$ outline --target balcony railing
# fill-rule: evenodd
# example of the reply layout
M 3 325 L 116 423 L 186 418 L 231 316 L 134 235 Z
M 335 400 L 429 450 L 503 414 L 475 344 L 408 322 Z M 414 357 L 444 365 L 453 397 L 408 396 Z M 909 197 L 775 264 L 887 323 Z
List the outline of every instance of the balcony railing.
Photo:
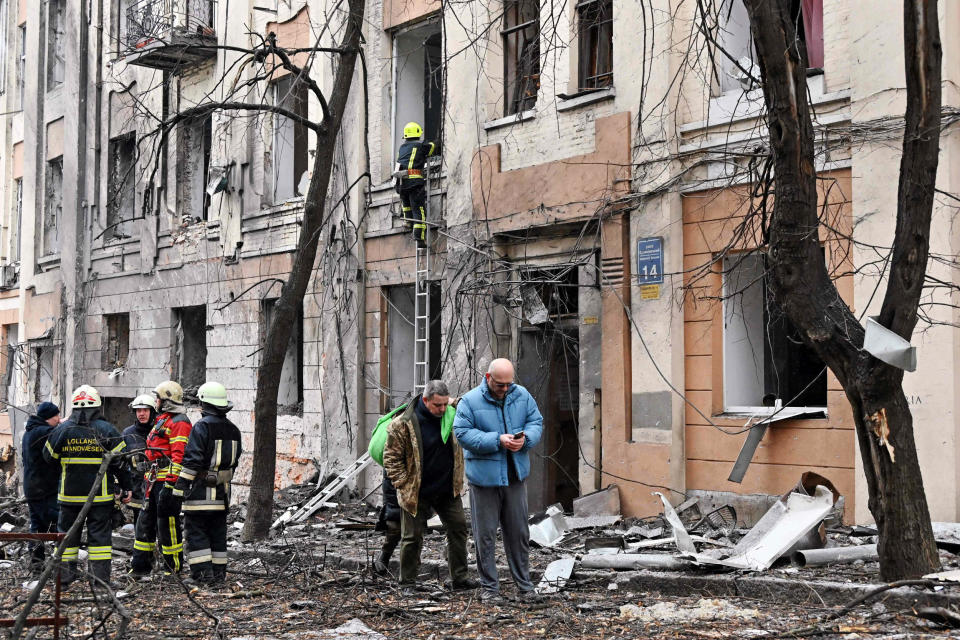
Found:
M 135 0 L 126 7 L 124 42 L 126 46 L 125 56 L 135 56 L 129 62 L 146 66 L 166 68 L 171 66 L 171 60 L 177 60 L 181 63 L 211 57 L 216 53 L 210 48 L 189 50 L 191 45 L 216 43 L 216 33 L 214 28 L 216 12 L 216 0 Z M 170 54 L 175 54 L 176 58 L 170 58 Z M 177 51 L 169 51 L 170 47 Z

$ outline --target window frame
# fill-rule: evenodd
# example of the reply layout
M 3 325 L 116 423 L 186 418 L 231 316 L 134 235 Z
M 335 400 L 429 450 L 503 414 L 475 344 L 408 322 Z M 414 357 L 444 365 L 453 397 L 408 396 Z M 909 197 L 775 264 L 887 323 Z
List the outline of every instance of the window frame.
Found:
M 614 86 L 613 28 L 613 0 L 582 0 L 575 5 L 577 30 L 578 52 L 577 87 L 579 92 L 600 90 Z M 607 47 L 607 69 L 599 71 L 601 48 L 605 43 Z M 605 28 L 607 32 L 603 35 L 600 31 Z
M 285 116 L 274 113 L 271 141 L 271 202 L 275 205 L 306 196 L 298 192 L 299 182 L 310 169 L 309 162 L 309 130 L 305 125 Z M 309 109 L 309 97 L 307 85 L 292 73 L 288 73 L 272 82 L 270 86 L 272 105 L 282 107 L 308 119 Z M 293 154 L 292 161 L 293 182 L 290 196 L 278 197 L 278 188 L 281 184 L 279 172 L 279 151 L 282 145 L 288 145 L 289 141 L 281 140 L 283 126 L 288 123 L 293 129 L 292 149 L 288 152 Z
M 402 66 L 400 62 L 401 53 L 400 40 L 414 32 L 430 29 L 430 33 L 424 39 L 424 44 L 428 38 L 440 37 L 441 68 L 443 64 L 442 56 L 443 48 L 443 30 L 440 21 L 435 17 L 414 25 L 390 31 L 391 43 L 391 79 L 390 90 L 391 98 L 389 156 L 389 167 L 394 166 L 400 146 L 403 144 L 402 135 L 403 122 L 399 122 L 398 94 Z M 414 118 L 424 129 L 424 139 L 442 146 L 444 118 L 445 87 L 441 81 L 439 88 L 439 108 L 438 128 L 435 133 L 430 130 L 427 114 L 427 100 L 426 91 L 422 97 L 423 114 Z M 425 63 L 425 74 L 430 72 Z M 393 169 L 389 168 L 388 173 L 392 173 Z M 403 54 L 405 58 L 410 54 Z
M 9 25 L 10 0 L 0 0 L 0 50 L 4 55 L 0 56 L 0 95 L 5 95 L 7 86 L 6 82 L 8 62 L 6 53 L 9 49 L 8 29 Z
M 105 239 L 130 237 L 123 233 L 125 224 L 136 217 L 136 171 L 138 159 L 138 152 L 136 132 L 130 131 L 116 136 L 110 139 L 108 145 L 108 163 L 107 186 L 106 215 L 106 224 Z M 113 166 L 121 160 L 120 146 L 130 144 L 132 148 L 130 169 L 123 178 L 119 187 L 115 184 L 116 172 Z M 129 217 L 123 217 L 125 212 L 120 209 L 119 198 L 114 197 L 121 191 L 129 188 L 131 199 Z
M 64 84 L 66 75 L 66 61 L 63 53 L 65 48 L 66 18 L 67 5 L 66 0 L 46 0 L 46 48 L 45 71 L 46 91 L 51 92 L 56 90 Z M 53 20 L 53 16 L 57 16 L 57 21 Z
M 504 52 L 503 67 L 503 116 L 509 116 L 529 110 L 536 106 L 540 85 L 540 0 L 504 0 L 503 26 L 500 31 L 502 51 Z M 536 10 L 536 17 L 520 22 L 524 15 L 524 9 L 529 9 L 527 5 L 532 5 Z M 530 27 L 534 28 L 533 38 L 527 40 L 522 47 L 519 43 L 521 37 L 527 36 L 526 32 Z M 529 69 L 523 68 L 526 63 L 530 64 Z M 510 43 L 513 36 L 517 39 Z M 531 82 L 533 91 L 530 96 Z M 524 58 L 529 53 L 529 59 Z M 526 69 L 529 73 L 523 74 Z
M 11 234 L 11 238 L 10 255 L 12 263 L 19 263 L 21 254 L 20 246 L 21 240 L 22 217 L 23 211 L 23 177 L 13 178 L 14 188 L 14 199 L 13 220 L 16 225 L 15 233 Z
M 768 272 L 766 266 L 762 264 L 759 278 L 743 286 L 737 285 L 737 290 L 728 291 L 728 281 L 734 269 L 740 269 L 746 260 L 765 259 L 765 253 L 761 251 L 749 251 L 727 255 L 722 261 L 721 282 L 721 307 L 720 311 L 722 356 L 722 378 L 721 397 L 722 415 L 746 415 L 762 417 L 777 414 L 786 417 L 807 413 L 827 413 L 829 393 L 827 382 L 827 370 L 821 373 L 808 382 L 809 386 L 815 383 L 822 377 L 824 404 L 791 404 L 784 406 L 784 402 L 793 402 L 800 394 L 792 398 L 776 398 L 773 406 L 757 405 L 735 405 L 728 402 L 730 367 L 734 356 L 728 342 L 731 338 L 731 329 L 728 325 L 728 305 L 735 300 L 738 304 L 742 304 L 742 299 L 748 289 L 758 285 L 764 287 L 760 292 L 761 300 L 765 300 L 769 294 L 766 291 Z M 762 345 L 761 363 L 766 367 L 767 351 L 770 347 L 770 341 L 765 335 L 767 327 L 761 318 L 761 323 L 764 327 Z M 759 379 L 760 395 L 766 395 L 766 369 L 765 368 Z M 806 350 L 819 360 L 815 353 L 806 346 Z M 754 358 L 753 371 L 756 372 L 756 358 Z M 735 261 L 729 268 L 727 264 L 728 260 Z M 819 362 L 826 370 L 826 364 Z
M 64 156 L 62 155 L 46 161 L 44 168 L 44 184 L 43 205 L 41 213 L 41 245 L 40 258 L 56 255 L 59 250 L 59 236 L 55 237 L 57 246 L 48 247 L 48 229 L 57 229 L 63 213 Z M 56 203 L 57 210 L 51 223 L 48 226 L 47 221 L 50 216 L 51 198 L 51 187 L 52 171 L 56 167 L 59 174 L 59 197 Z
M 129 362 L 130 350 L 130 313 L 103 314 L 102 370 L 111 371 L 117 368 L 125 368 Z
M 17 62 L 17 110 L 22 111 L 24 106 L 25 99 L 26 55 L 27 24 L 23 23 L 17 27 L 17 45 L 18 49 Z
M 207 221 L 209 216 L 210 198 L 206 190 L 212 156 L 212 113 L 184 120 L 178 125 L 175 174 L 176 178 L 175 199 L 181 223 L 188 215 L 192 223 L 194 220 Z M 184 173 L 188 165 L 195 161 L 202 174 L 199 180 Z M 198 196 L 194 191 L 198 187 L 200 191 L 199 197 L 200 209 L 197 216 L 192 208 Z M 201 153 L 203 157 L 195 158 L 194 153 Z
M 284 361 L 281 367 L 281 379 L 283 370 L 287 364 L 287 358 L 290 354 L 292 346 L 296 356 L 296 372 L 297 398 L 294 403 L 280 404 L 278 390 L 278 415 L 291 415 L 302 416 L 304 409 L 304 388 L 305 384 L 304 367 L 304 311 L 302 302 L 297 309 L 297 319 L 286 350 L 284 356 Z M 269 298 L 261 300 L 260 347 L 265 347 L 266 341 L 273 319 L 278 298 Z

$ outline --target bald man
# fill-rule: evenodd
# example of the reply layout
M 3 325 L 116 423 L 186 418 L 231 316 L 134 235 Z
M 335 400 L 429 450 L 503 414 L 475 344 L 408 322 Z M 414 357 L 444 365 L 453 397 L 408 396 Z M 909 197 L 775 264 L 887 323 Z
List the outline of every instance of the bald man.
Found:
M 461 397 L 454 423 L 455 434 L 464 451 L 466 475 L 470 489 L 471 518 L 483 599 L 490 601 L 501 601 L 496 565 L 495 550 L 498 527 L 502 530 L 503 543 L 510 571 L 522 600 L 535 598 L 529 571 L 529 541 L 527 496 L 525 482 L 530 470 L 529 450 L 541 440 L 543 420 L 535 401 L 526 389 L 514 383 L 514 365 L 507 359 L 499 358 L 491 361 L 484 382 Z

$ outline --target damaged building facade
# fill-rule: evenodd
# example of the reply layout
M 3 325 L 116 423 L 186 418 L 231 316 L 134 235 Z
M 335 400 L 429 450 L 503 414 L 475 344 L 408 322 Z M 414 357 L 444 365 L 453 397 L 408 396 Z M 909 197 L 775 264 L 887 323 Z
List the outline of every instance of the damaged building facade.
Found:
M 829 478 L 845 497 L 849 521 L 870 519 L 850 408 L 835 377 L 802 345 L 766 293 L 752 185 L 764 174 L 763 94 L 753 82 L 749 28 L 741 0 L 728 0 L 713 17 L 699 15 L 697 2 L 620 3 L 586 0 L 557 7 L 532 0 L 495 0 L 448 4 L 423 0 L 369 0 L 365 18 L 364 66 L 358 69 L 338 146 L 320 255 L 283 368 L 278 428 L 279 486 L 336 471 L 361 455 L 377 418 L 414 392 L 416 256 L 393 186 L 394 161 L 404 123 L 417 120 L 441 151 L 429 164 L 431 235 L 427 369 L 461 394 L 479 382 L 491 356 L 509 356 L 542 409 L 546 428 L 529 484 L 531 507 L 539 508 L 617 483 L 625 514 L 659 513 L 656 491 L 748 506 L 747 495 L 784 493 L 808 469 Z M 102 390 L 110 419 L 125 424 L 129 399 L 172 375 L 190 391 L 206 379 L 219 379 L 231 390 L 236 420 L 250 443 L 258 357 L 282 279 L 289 270 L 315 150 L 314 135 L 291 117 L 218 111 L 181 120 L 161 142 L 157 124 L 249 80 L 252 101 L 268 101 L 318 122 L 322 108 L 303 84 L 284 70 L 256 80 L 261 69 L 237 64 L 240 54 L 214 44 L 248 48 L 273 33 L 280 47 L 335 46 L 338 33 L 324 28 L 335 4 L 300 0 L 233 3 L 198 0 L 0 1 L 5 47 L 0 199 L 4 288 L 0 295 L 8 401 L 22 407 L 50 398 L 59 401 L 81 380 Z M 898 23 L 852 17 L 900 15 L 896 4 L 797 1 L 811 68 L 807 87 L 816 111 L 824 257 L 845 301 L 864 318 L 878 305 L 877 274 L 894 226 L 903 81 Z M 935 323 L 915 336 L 920 368 L 905 378 L 924 473 L 934 520 L 960 517 L 959 332 Z M 931 251 L 954 257 L 960 244 L 947 199 L 935 208 Z M 949 128 L 942 137 L 941 189 L 960 193 L 957 134 Z M 322 88 L 332 86 L 331 57 L 318 54 L 308 73 Z M 691 45 L 706 31 L 729 53 L 712 66 L 706 49 Z M 957 43 L 944 37 L 944 78 L 959 72 Z M 933 305 L 926 314 L 937 323 L 956 323 L 955 310 Z M 929 266 L 936 277 L 955 284 L 959 275 L 942 261 Z M 960 8 L 944 3 L 943 24 L 956 24 Z M 370 491 L 380 479 L 372 469 L 358 482 Z M 945 88 L 944 105 L 953 105 L 958 94 Z M 776 414 L 763 431 L 748 428 Z

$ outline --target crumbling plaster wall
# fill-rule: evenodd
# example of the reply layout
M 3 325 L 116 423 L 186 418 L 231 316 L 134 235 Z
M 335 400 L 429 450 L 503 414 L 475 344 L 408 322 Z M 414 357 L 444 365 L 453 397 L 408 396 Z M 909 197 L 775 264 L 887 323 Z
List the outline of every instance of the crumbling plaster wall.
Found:
M 154 238 L 130 250 L 110 247 L 94 251 L 91 263 L 91 297 L 84 327 L 86 341 L 83 372 L 106 396 L 129 397 L 148 390 L 171 375 L 173 307 L 200 305 L 207 306 L 207 378 L 224 382 L 236 407 L 230 417 L 240 426 L 248 453 L 241 462 L 240 486 L 249 472 L 257 366 L 260 347 L 261 299 L 279 295 L 279 284 L 271 279 L 286 277 L 299 234 L 302 198 L 275 205 L 270 201 L 270 177 L 264 178 L 272 135 L 271 117 L 236 118 L 221 114 L 214 118 L 211 166 L 248 162 L 252 165 L 242 210 L 238 188 L 239 172 L 235 166 L 227 191 L 212 198 L 208 223 L 177 229 L 181 217 L 170 189 L 161 203 L 160 220 L 147 220 L 140 231 Z M 359 197 L 347 197 L 332 218 L 338 230 L 333 246 L 323 239 L 316 273 L 304 301 L 303 338 L 303 414 L 278 417 L 278 484 L 305 481 L 315 472 L 314 460 L 329 471 L 338 470 L 358 455 L 356 393 L 357 329 L 356 258 L 330 259 L 350 250 L 352 236 L 342 234 L 357 224 Z M 216 83 L 233 60 L 229 53 L 174 77 L 170 98 L 184 109 L 204 99 L 218 99 Z M 103 313 L 130 312 L 130 358 L 124 372 L 112 378 L 100 366 Z M 264 34 L 268 21 L 260 12 L 224 14 L 221 2 L 220 24 L 233 45 L 248 46 L 246 31 L 251 23 Z M 107 74 L 115 85 L 155 86 L 160 72 L 118 64 L 106 66 Z M 300 2 L 269 18 L 282 22 L 297 16 L 308 3 L 317 19 L 311 24 L 305 41 L 282 46 L 312 46 L 326 9 L 321 2 Z M 356 154 L 345 152 L 329 195 L 336 201 L 359 171 Z M 333 80 L 324 58 L 317 58 L 310 73 L 328 91 Z M 146 97 L 146 106 L 160 112 L 159 89 Z M 166 184 L 175 184 L 175 154 L 171 151 Z M 358 118 L 344 123 L 351 140 L 357 139 Z M 313 120 L 320 120 L 320 107 L 312 98 L 308 109 Z M 176 131 L 169 140 L 170 150 L 176 149 Z M 311 133 L 310 158 L 316 141 Z M 326 36 L 320 46 L 333 44 Z M 140 166 L 141 179 L 148 167 Z
M 918 371 L 905 374 L 903 385 L 913 417 L 916 444 L 932 519 L 954 521 L 960 518 L 960 449 L 958 411 L 960 391 L 957 368 L 960 333 L 956 328 L 944 325 L 929 326 L 920 321 L 911 342 L 917 347 Z M 879 118 L 902 117 L 905 106 L 902 30 L 899 6 L 891 0 L 870 3 L 859 1 L 850 4 L 850 15 L 895 15 L 897 20 L 850 21 L 850 57 L 870 65 L 869 72 L 851 71 L 852 111 L 855 124 Z M 890 246 L 895 223 L 901 139 L 869 141 L 852 149 L 854 225 L 858 243 L 854 252 L 854 264 L 864 264 L 873 259 L 869 245 Z M 940 26 L 943 45 L 943 103 L 956 108 L 960 99 L 955 83 L 960 82 L 958 42 L 949 36 L 960 15 L 960 7 L 952 3 L 940 4 Z M 955 256 L 959 248 L 954 206 L 948 199 L 936 198 L 931 228 L 931 252 Z M 942 133 L 937 187 L 948 193 L 960 192 L 960 173 L 957 162 L 960 151 L 960 135 L 950 127 Z M 885 284 L 877 281 L 872 269 L 856 275 L 854 288 L 858 314 L 876 315 L 883 299 Z M 858 522 L 872 521 L 866 501 L 866 486 L 858 451 L 856 517 Z M 957 270 L 932 262 L 927 266 L 930 276 L 957 283 Z M 929 309 L 935 320 L 956 322 L 956 311 L 943 307 Z M 933 291 L 924 300 L 950 302 Z

